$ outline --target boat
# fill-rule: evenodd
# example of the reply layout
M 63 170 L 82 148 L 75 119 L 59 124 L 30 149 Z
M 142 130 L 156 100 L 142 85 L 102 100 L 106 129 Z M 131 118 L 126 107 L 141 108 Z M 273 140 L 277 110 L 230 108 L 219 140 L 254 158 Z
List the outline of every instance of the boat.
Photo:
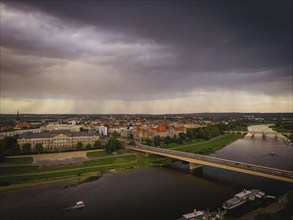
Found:
M 231 209 L 236 207 L 248 201 L 254 201 L 255 199 L 256 198 L 261 199 L 259 198 L 264 198 L 265 194 L 266 193 L 258 189 L 245 190 L 245 188 L 243 191 L 239 193 L 234 195 L 234 198 L 228 200 L 223 203 L 222 207 L 225 209 Z
M 85 206 L 85 205 L 83 201 L 78 201 L 74 207 L 74 209 L 78 209 L 86 207 Z
M 206 219 L 205 214 L 203 211 L 198 211 L 195 209 L 194 208 L 194 212 L 182 215 L 184 216 L 182 216 L 183 218 L 181 219 L 188 220 L 204 220 Z
M 194 212 L 186 214 L 184 214 L 180 220 L 216 220 L 223 219 L 223 217 L 227 212 L 226 210 L 222 211 L 218 210 L 216 213 L 216 211 L 212 212 L 206 211 L 202 211 L 194 209 Z
M 273 152 L 271 152 L 270 155 L 273 156 L 276 154 Z
M 264 198 L 268 198 L 275 199 L 277 197 L 270 195 L 268 195 Z
M 265 196 L 265 192 L 261 191 L 258 191 L 256 195 L 254 195 L 258 198 L 263 198 Z
M 243 191 L 239 193 L 234 195 L 234 198 L 228 200 L 223 203 L 222 207 L 225 209 L 231 209 L 236 207 L 248 201 L 248 200 L 252 193 L 250 192 L 252 191 L 246 190 L 244 189 Z

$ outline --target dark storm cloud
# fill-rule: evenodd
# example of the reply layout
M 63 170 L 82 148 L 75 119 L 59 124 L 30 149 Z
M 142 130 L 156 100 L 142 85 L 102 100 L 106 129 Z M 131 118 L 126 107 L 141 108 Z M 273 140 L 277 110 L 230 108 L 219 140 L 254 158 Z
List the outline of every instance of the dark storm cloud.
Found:
M 261 92 L 272 95 L 290 93 L 292 89 L 292 1 L 279 1 L 245 1 L 241 2 L 231 1 L 223 2 L 215 1 L 163 1 L 159 2 L 149 1 L 135 2 L 103 1 L 35 1 L 15 2 L 5 1 L 4 3 L 11 11 L 15 10 L 16 15 L 22 12 L 28 21 L 18 22 L 19 17 L 8 17 L 1 27 L 1 48 L 7 52 L 1 55 L 6 83 L 3 94 L 13 97 L 11 89 L 23 91 L 21 94 L 27 97 L 47 97 L 49 92 L 54 98 L 60 94 L 81 98 L 86 96 L 92 98 L 99 95 L 105 98 L 120 99 L 141 99 L 164 98 L 185 96 L 195 89 L 217 90 L 222 89 L 235 90 L 240 89 Z M 43 93 L 35 93 L 30 80 L 25 81 L 27 86 L 23 85 L 23 81 L 13 78 L 10 74 L 19 75 L 21 79 L 25 74 L 38 75 L 53 73 L 63 74 L 68 81 L 60 85 L 55 77 L 38 78 L 45 88 Z M 81 79 L 81 72 L 92 78 L 88 81 L 71 79 L 74 76 Z M 81 81 L 88 87 L 82 91 L 76 91 L 76 87 Z M 82 68 L 79 72 L 77 62 Z
M 78 26 L 89 24 L 99 27 L 127 33 L 142 38 L 151 39 L 158 42 L 174 46 L 180 55 L 181 61 L 189 67 L 201 64 L 203 70 L 212 70 L 238 68 L 278 67 L 282 65 L 290 66 L 292 58 L 292 2 L 279 1 L 236 2 L 238 1 L 219 2 L 209 1 L 205 2 L 197 1 L 149 2 L 145 1 L 141 2 L 99 2 L 87 1 L 83 2 L 75 1 L 61 1 L 57 3 L 46 1 L 25 2 L 41 10 L 45 13 L 51 14 Z

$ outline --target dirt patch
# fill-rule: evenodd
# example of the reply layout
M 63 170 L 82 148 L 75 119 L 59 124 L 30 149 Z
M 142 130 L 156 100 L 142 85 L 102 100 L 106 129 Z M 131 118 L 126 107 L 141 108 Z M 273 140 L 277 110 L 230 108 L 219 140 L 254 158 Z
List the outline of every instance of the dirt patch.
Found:
M 86 151 L 79 151 L 77 152 L 71 152 L 57 153 L 47 154 L 33 155 L 33 164 L 44 165 L 52 165 L 65 164 L 74 163 L 86 160 L 88 160 Z

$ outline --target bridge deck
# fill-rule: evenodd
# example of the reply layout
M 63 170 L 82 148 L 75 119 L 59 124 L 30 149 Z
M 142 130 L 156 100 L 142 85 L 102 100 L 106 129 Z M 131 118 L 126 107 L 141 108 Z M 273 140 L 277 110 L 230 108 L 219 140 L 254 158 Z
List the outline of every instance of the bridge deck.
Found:
M 293 172 L 291 171 L 284 170 L 257 165 L 240 162 L 229 160 L 196 154 L 184 152 L 173 150 L 158 148 L 144 145 L 140 145 L 135 147 L 126 147 L 129 149 L 142 152 L 163 156 L 176 159 L 183 161 L 220 168 L 253 175 L 279 180 L 287 182 L 293 183 Z

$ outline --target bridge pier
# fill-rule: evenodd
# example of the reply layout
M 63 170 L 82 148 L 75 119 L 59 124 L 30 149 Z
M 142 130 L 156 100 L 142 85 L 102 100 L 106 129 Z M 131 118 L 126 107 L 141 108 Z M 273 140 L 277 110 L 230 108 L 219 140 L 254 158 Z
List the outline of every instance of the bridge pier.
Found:
M 189 172 L 192 174 L 201 174 L 202 172 L 202 168 L 203 166 L 199 164 L 193 163 L 189 163 Z

